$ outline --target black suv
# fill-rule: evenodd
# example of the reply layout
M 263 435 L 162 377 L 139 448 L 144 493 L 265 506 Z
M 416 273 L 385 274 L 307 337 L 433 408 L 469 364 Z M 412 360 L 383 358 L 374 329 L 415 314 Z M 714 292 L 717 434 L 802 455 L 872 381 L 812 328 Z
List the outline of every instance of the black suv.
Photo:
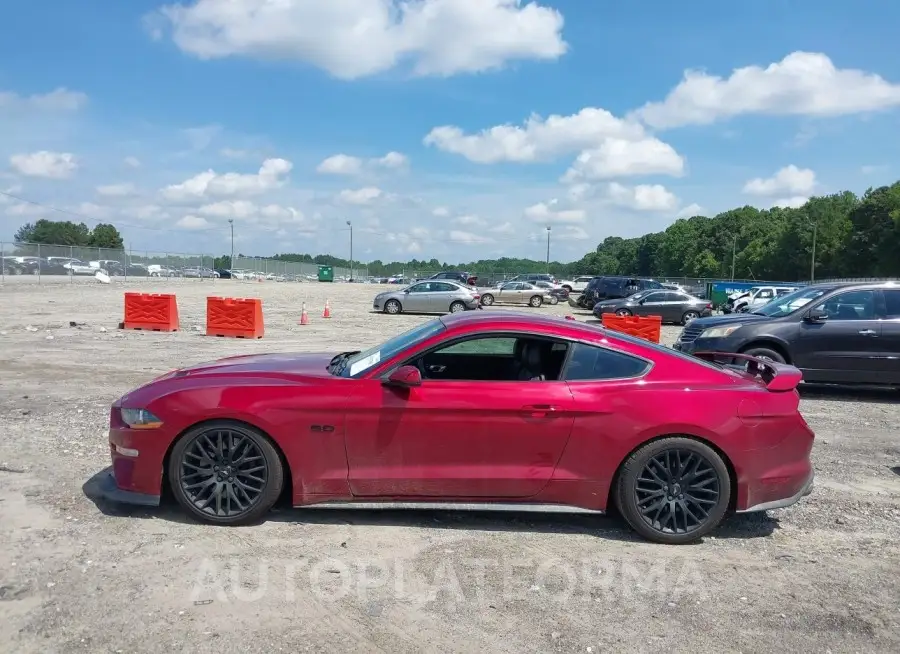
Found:
M 624 298 L 640 291 L 654 289 L 663 289 L 662 283 L 656 281 L 632 277 L 600 276 L 592 279 L 575 302 L 578 307 L 592 310 L 596 303 L 603 300 Z
M 458 282 L 465 285 L 475 285 L 477 280 L 477 276 L 473 276 L 466 272 L 448 271 L 437 273 L 427 278 L 430 280 L 448 280 Z
M 750 313 L 701 318 L 688 323 L 673 347 L 686 353 L 707 352 L 742 353 L 777 362 L 788 363 L 800 369 L 806 382 L 846 384 L 858 383 L 895 386 L 900 385 L 900 282 L 826 283 L 809 286 L 780 297 Z

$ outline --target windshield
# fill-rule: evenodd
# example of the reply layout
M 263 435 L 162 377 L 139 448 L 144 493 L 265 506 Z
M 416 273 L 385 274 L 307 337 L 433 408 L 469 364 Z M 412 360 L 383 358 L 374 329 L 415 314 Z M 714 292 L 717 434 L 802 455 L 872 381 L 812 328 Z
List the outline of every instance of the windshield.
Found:
M 384 343 L 361 352 L 351 352 L 336 356 L 329 368 L 331 374 L 344 377 L 357 378 L 380 362 L 389 359 L 446 328 L 440 319 L 434 319 L 396 336 Z
M 777 298 L 753 311 L 753 314 L 776 318 L 785 316 L 795 311 L 811 301 L 819 297 L 832 289 L 829 287 L 815 287 L 800 289 Z

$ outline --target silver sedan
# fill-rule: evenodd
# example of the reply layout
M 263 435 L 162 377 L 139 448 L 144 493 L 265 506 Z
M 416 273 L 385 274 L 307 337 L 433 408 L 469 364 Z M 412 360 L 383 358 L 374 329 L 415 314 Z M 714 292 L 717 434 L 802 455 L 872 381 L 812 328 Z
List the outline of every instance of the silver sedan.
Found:
M 479 308 L 479 295 L 476 290 L 454 282 L 441 280 L 443 281 L 424 281 L 396 291 L 380 293 L 374 298 L 373 309 L 390 314 L 398 314 L 402 312 L 427 313 L 452 313 Z
M 545 303 L 551 304 L 555 303 L 553 298 L 546 289 L 538 287 L 530 282 L 503 282 L 496 288 L 481 290 L 481 303 L 486 306 L 503 303 L 510 304 L 527 304 L 534 307 L 539 307 Z

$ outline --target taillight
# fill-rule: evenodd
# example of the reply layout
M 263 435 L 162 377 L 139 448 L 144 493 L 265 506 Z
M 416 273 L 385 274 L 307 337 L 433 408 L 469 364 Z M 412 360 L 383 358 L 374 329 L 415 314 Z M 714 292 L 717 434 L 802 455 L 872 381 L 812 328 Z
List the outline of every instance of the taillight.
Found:
M 475 294 L 474 293 L 473 298 L 477 300 L 480 299 L 480 295 L 479 294 Z
M 712 304 L 710 303 L 709 302 L 706 306 L 707 309 L 712 309 Z

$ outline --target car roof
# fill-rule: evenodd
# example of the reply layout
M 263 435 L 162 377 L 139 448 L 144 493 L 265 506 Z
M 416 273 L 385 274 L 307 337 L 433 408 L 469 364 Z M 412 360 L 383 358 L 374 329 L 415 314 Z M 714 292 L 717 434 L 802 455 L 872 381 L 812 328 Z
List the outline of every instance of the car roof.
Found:
M 559 328 L 582 333 L 596 337 L 599 331 L 605 331 L 602 327 L 589 324 L 556 316 L 549 316 L 513 311 L 479 311 L 475 312 L 462 312 L 446 315 L 439 318 L 448 329 L 462 327 L 468 325 L 477 325 L 484 328 L 515 329 L 527 329 L 536 327 Z

